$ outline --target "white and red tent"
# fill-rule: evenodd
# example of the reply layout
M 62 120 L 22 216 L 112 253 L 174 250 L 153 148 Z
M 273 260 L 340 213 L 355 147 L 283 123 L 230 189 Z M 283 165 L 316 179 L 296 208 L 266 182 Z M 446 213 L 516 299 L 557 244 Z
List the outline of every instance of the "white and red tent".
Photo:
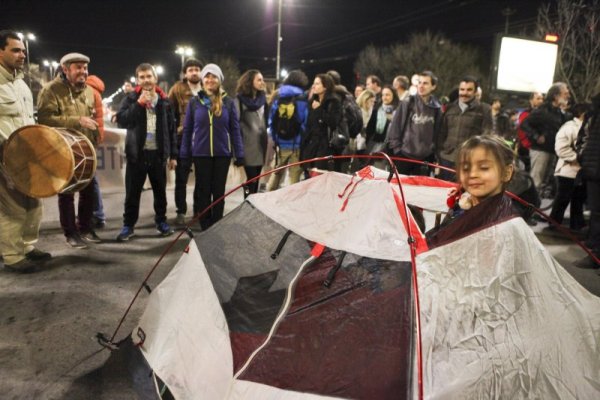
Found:
M 262 399 L 387 398 L 470 399 L 575 399 L 600 398 L 600 300 L 587 292 L 549 255 L 523 220 L 515 216 L 493 219 L 494 211 L 477 205 L 477 213 L 467 213 L 460 218 L 475 220 L 470 231 L 429 245 L 403 202 L 430 212 L 445 211 L 448 183 L 431 178 L 401 178 L 402 192 L 397 181 L 387 182 L 386 174 L 368 168 L 355 177 L 330 172 L 270 193 L 255 194 L 207 231 L 196 236 L 166 279 L 152 292 L 146 310 L 131 336 L 157 377 L 177 399 Z M 421 333 L 416 316 L 413 260 L 416 264 L 420 305 Z M 417 380 L 422 370 L 422 394 Z

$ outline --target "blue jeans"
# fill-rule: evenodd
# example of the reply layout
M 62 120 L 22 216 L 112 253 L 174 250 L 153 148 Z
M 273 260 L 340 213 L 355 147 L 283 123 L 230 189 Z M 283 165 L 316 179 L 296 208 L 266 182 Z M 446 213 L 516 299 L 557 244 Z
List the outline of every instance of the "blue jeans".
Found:
M 92 183 L 94 190 L 94 206 L 93 215 L 95 219 L 99 222 L 105 222 L 105 217 L 103 205 L 102 196 L 97 178 L 94 176 Z

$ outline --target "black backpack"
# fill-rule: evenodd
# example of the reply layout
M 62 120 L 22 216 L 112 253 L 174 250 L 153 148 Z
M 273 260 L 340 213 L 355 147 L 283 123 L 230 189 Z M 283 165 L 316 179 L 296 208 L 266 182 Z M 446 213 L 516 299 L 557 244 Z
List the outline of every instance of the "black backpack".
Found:
M 363 128 L 363 122 L 362 113 L 360 108 L 356 102 L 351 94 L 346 94 L 343 99 L 342 104 L 344 117 L 346 121 L 348 133 L 350 138 L 355 138 L 360 133 Z
M 275 135 L 282 140 L 292 140 L 298 136 L 301 132 L 301 123 L 298 116 L 297 96 L 281 98 L 277 98 L 277 108 L 273 116 L 271 128 Z

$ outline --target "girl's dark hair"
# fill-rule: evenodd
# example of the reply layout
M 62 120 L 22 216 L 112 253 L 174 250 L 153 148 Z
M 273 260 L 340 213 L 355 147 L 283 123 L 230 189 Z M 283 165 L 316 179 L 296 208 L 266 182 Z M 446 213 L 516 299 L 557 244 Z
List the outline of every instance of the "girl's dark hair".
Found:
M 326 94 L 330 94 L 334 93 L 335 88 L 335 84 L 333 78 L 329 75 L 324 73 L 316 74 L 316 78 L 319 78 L 326 91 Z
M 242 74 L 237 82 L 236 93 L 243 96 L 252 97 L 254 89 L 253 82 L 256 76 L 261 73 L 259 70 L 254 69 L 250 69 Z
M 398 106 L 399 100 L 396 90 L 390 85 L 389 84 L 385 84 L 382 89 L 382 93 L 384 89 L 387 89 L 391 91 L 393 97 L 392 100 L 392 104 L 395 109 Z
M 479 147 L 483 148 L 493 156 L 499 166 L 501 176 L 503 177 L 509 172 L 509 168 L 512 164 L 513 168 L 512 170 L 514 173 L 514 163 L 515 155 L 513 151 L 505 141 L 501 137 L 494 135 L 483 135 L 479 136 L 473 136 L 465 141 L 460 148 L 456 160 L 456 176 L 458 181 L 460 181 L 460 175 L 465 164 L 469 163 L 473 150 Z M 512 178 L 512 173 L 509 180 L 504 183 L 505 187 Z

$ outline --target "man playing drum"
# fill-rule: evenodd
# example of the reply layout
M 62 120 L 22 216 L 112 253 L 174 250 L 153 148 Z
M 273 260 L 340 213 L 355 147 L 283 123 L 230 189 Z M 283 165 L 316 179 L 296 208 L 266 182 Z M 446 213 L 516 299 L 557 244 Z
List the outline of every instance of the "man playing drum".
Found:
M 55 79 L 44 86 L 38 97 L 38 122 L 48 126 L 74 129 L 81 132 L 95 145 L 99 134 L 97 122 L 93 119 L 94 105 L 94 95 L 92 89 L 86 85 L 88 70 L 89 57 L 79 53 L 69 53 L 62 57 L 61 62 L 62 71 Z M 74 193 L 62 193 L 58 195 L 59 202 L 60 222 L 68 244 L 76 248 L 87 248 L 86 242 L 98 243 L 101 241 L 92 228 L 92 222 L 94 199 L 93 183 L 88 185 L 79 192 L 78 212 L 76 217 L 74 202 Z
M 6 269 L 16 272 L 32 272 L 42 262 L 51 258 L 50 254 L 37 249 L 34 246 L 38 239 L 40 225 L 42 217 L 42 205 L 40 200 L 25 195 L 19 192 L 9 183 L 10 179 L 0 172 L 0 248 Z M 31 91 L 23 80 L 22 69 L 26 58 L 25 47 L 18 35 L 14 32 L 3 30 L 0 34 L 0 145 L 2 145 L 15 130 L 23 126 L 35 123 L 33 116 L 33 103 Z

